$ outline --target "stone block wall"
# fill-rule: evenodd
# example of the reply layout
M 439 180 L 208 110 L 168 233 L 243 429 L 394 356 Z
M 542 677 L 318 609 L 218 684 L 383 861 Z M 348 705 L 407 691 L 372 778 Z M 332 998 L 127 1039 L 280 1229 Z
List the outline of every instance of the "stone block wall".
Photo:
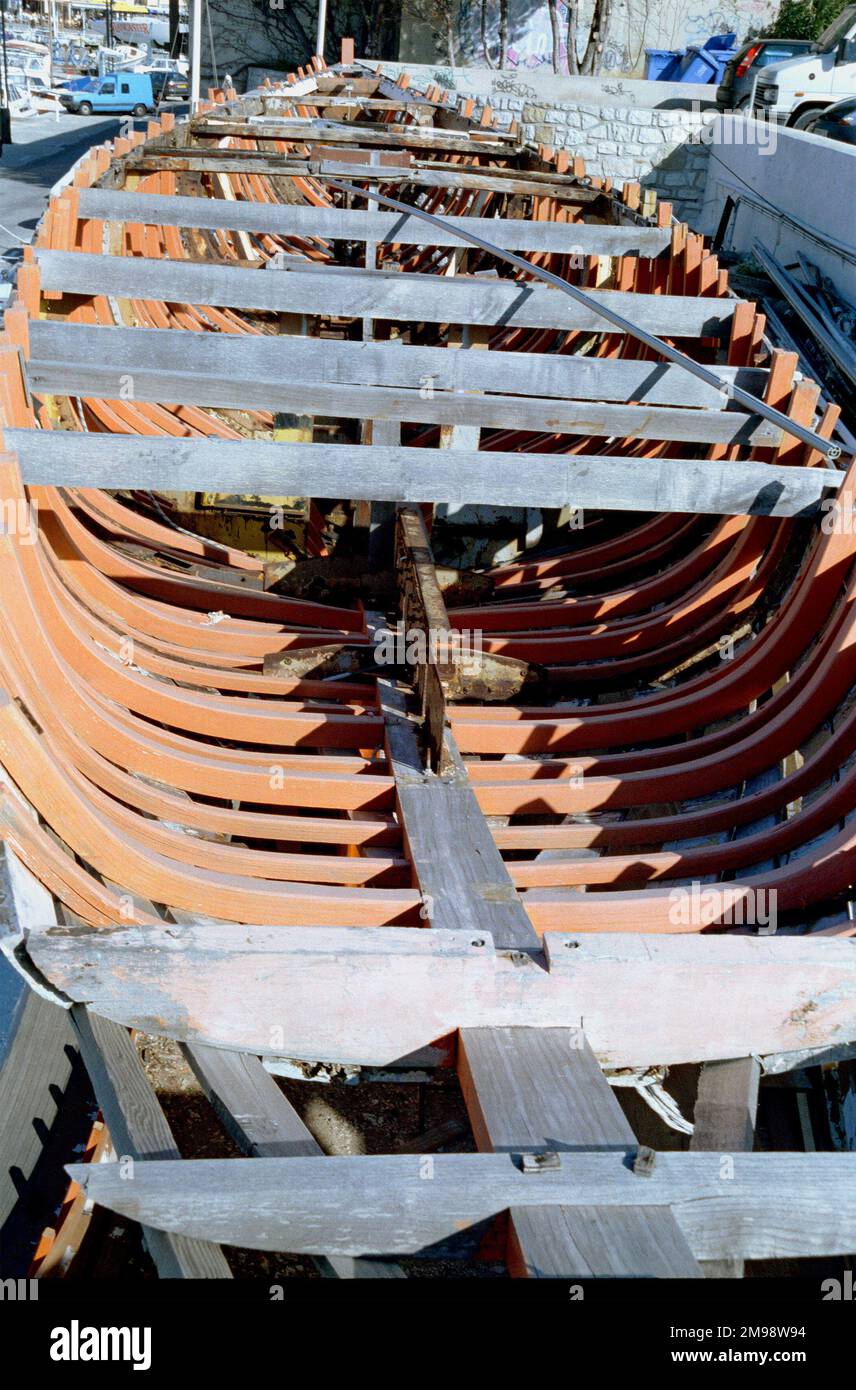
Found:
M 545 105 L 504 96 L 496 102 L 496 111 L 519 122 L 525 138 L 581 154 L 590 173 L 612 177 L 617 185 L 629 180 L 637 181 L 673 203 L 676 216 L 693 224 L 700 212 L 707 174 L 709 145 L 703 137 L 717 113 L 694 110 L 599 105 L 574 102 Z
M 563 78 L 548 74 L 525 74 L 525 80 L 513 74 L 478 68 L 441 69 L 429 65 L 382 63 L 383 70 L 395 78 L 404 69 L 418 88 L 433 83 L 492 107 L 504 126 L 516 119 L 525 139 L 565 149 L 584 158 L 590 173 L 611 177 L 616 184 L 636 180 L 673 204 L 676 216 L 694 225 L 700 213 L 706 181 L 711 132 L 717 115 L 713 87 L 621 79 Z

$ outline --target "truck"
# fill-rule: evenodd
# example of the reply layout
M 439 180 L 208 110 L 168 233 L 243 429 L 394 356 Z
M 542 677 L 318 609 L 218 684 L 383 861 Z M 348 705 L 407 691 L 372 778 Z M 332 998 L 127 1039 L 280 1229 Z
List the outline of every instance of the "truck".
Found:
M 129 114 L 140 117 L 155 110 L 156 98 L 151 74 L 120 70 L 86 82 L 83 86 L 65 90 L 60 95 L 61 104 L 67 111 L 87 116 L 96 113 Z
M 856 3 L 846 7 L 804 54 L 771 65 L 761 70 L 755 84 L 752 108 L 756 116 L 775 120 L 799 130 L 809 130 L 822 111 L 849 96 L 856 95 Z

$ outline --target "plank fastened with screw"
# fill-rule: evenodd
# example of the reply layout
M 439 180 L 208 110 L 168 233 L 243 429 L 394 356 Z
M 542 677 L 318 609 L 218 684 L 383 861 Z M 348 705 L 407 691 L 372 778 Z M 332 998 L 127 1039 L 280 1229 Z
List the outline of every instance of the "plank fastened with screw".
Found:
M 542 1171 L 533 1163 L 527 1171 L 536 1185 L 561 1157 L 562 1151 L 585 1149 L 633 1154 L 637 1144 L 632 1130 L 581 1029 L 565 1028 L 533 1029 L 513 1028 L 464 1028 L 459 1035 L 458 1072 L 479 1150 L 490 1152 L 525 1152 L 542 1160 Z M 701 1270 L 673 1213 L 668 1208 L 626 1207 L 556 1207 L 511 1207 L 507 1255 L 510 1273 L 523 1277 L 701 1277 Z

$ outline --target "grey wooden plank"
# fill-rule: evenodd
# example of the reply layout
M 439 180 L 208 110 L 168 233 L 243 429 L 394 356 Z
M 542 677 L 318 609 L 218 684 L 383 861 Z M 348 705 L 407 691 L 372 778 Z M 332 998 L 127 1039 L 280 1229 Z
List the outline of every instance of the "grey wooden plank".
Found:
M 134 1182 L 123 1180 L 115 1165 L 70 1165 L 68 1171 L 95 1201 L 131 1218 L 190 1237 L 298 1253 L 403 1254 L 422 1251 L 504 1210 L 519 1208 L 671 1208 L 694 1256 L 702 1260 L 738 1256 L 755 1259 L 845 1254 L 856 1248 L 856 1187 L 852 1154 L 733 1154 L 726 1174 L 719 1154 L 660 1153 L 649 1176 L 637 1175 L 622 1152 L 561 1152 L 557 1166 L 524 1171 L 518 1154 L 432 1154 L 429 1171 L 418 1156 L 382 1156 L 150 1162 L 138 1165 Z
M 701 1069 L 694 1119 L 695 1126 L 690 1146 L 695 1150 L 749 1151 L 753 1148 L 761 1065 L 755 1057 L 748 1057 L 718 1062 L 707 1062 Z
M 167 329 L 108 327 L 36 319 L 29 324 L 32 358 L 55 367 L 72 367 L 81 362 L 95 370 L 132 375 L 125 388 L 165 372 L 206 376 L 224 384 L 237 376 L 266 390 L 281 382 L 432 389 L 436 391 L 475 391 L 581 400 L 722 409 L 722 393 L 674 364 L 547 353 L 509 353 L 484 349 L 450 352 L 444 347 L 424 347 L 396 342 L 351 342 L 282 335 L 240 336 Z M 763 397 L 769 374 L 766 369 L 723 367 L 717 369 L 723 381 Z
M 407 184 L 423 187 L 499 191 L 510 194 L 536 195 L 560 199 L 567 209 L 578 209 L 604 198 L 600 190 L 554 176 L 493 166 L 478 172 L 476 167 L 416 161 L 409 167 L 368 162 L 374 152 L 367 152 L 367 163 L 359 164 L 335 159 L 335 147 L 326 146 L 334 158 L 300 158 L 293 155 L 262 154 L 249 150 L 170 147 L 161 142 L 144 146 L 126 156 L 122 164 L 123 174 L 145 171 L 239 173 L 287 177 L 295 175 L 328 175 L 372 182 Z M 325 146 L 315 145 L 315 154 L 325 150 Z
M 497 949 L 540 952 L 540 943 L 476 799 L 465 770 L 459 759 L 441 776 L 423 768 L 414 724 L 407 719 L 402 695 L 390 680 L 379 680 L 380 707 L 385 720 L 387 756 L 395 778 L 397 807 L 406 846 L 425 905 L 424 911 L 433 929 L 462 933 L 477 941 L 488 935 Z
M 257 1157 L 288 1157 L 322 1155 L 321 1147 L 258 1058 L 252 1055 L 197 1045 L 185 1045 L 182 1050 L 225 1129 L 246 1154 Z M 331 1260 L 319 1256 L 320 1272 L 327 1277 L 404 1278 L 401 1267 L 393 1262 L 356 1260 L 347 1256 L 333 1256 Z
M 459 1036 L 458 1071 L 474 1134 L 481 1151 L 555 1153 L 593 1149 L 630 1155 L 636 1151 L 635 1136 L 581 1029 L 482 1028 L 462 1030 Z M 617 1277 L 701 1277 L 701 1272 L 671 1211 L 610 1209 L 602 1214 L 596 1206 L 577 1213 L 561 1207 L 537 1212 L 510 1208 L 509 1272 L 532 1277 Z
M 191 133 L 198 138 L 221 138 L 228 135 L 240 138 L 298 140 L 334 146 L 349 145 L 390 149 L 411 148 L 426 151 L 452 151 L 476 155 L 487 154 L 506 156 L 513 153 L 514 136 L 486 128 L 480 134 L 475 126 L 469 131 L 453 131 L 399 123 L 381 124 L 368 122 L 356 124 L 313 117 L 293 117 L 282 115 L 245 120 L 204 116 L 190 121 Z
M 480 1150 L 496 1152 L 534 1152 L 588 1149 L 601 1149 L 631 1152 L 636 1149 L 636 1137 L 581 1028 L 493 1028 L 463 1028 L 459 1035 L 458 1071 L 473 1130 Z
M 382 319 L 481 324 L 500 327 L 531 327 L 564 330 L 619 331 L 591 308 L 549 286 L 490 278 L 436 276 L 353 268 L 295 268 L 276 273 L 232 266 L 38 249 L 37 254 L 43 290 L 270 311 Z M 652 333 L 673 337 L 719 336 L 728 329 L 737 299 L 641 294 L 593 290 L 588 292 L 595 305 L 601 303 Z
M 56 921 L 53 896 L 8 846 L 0 842 L 0 1095 L 0 1278 L 24 1275 L 45 1220 L 49 1218 L 46 1176 L 40 1169 L 45 1160 L 50 1166 L 49 1186 L 59 1200 L 64 1182 L 57 1166 L 66 1155 L 55 1152 L 54 1145 L 72 1141 L 74 1129 L 83 1130 L 86 1120 L 66 1126 L 63 1111 L 77 1056 L 76 1038 L 67 1009 L 38 975 L 28 970 L 23 942 L 31 921 Z M 7 780 L 0 768 L 0 783 Z
M 511 1208 L 512 1235 L 509 1271 L 530 1278 L 699 1278 L 702 1271 L 670 1209 L 662 1207 L 558 1207 L 549 1208 Z
M 462 503 L 553 508 L 572 507 L 611 510 L 788 516 L 816 514 L 828 490 L 839 487 L 843 474 L 829 470 L 679 458 L 645 459 L 590 455 L 566 456 L 399 448 L 139 436 L 10 429 L 4 432 L 7 448 L 18 454 L 24 482 L 31 485 L 237 492 L 322 496 L 340 496 L 377 501 Z
M 534 222 L 524 219 L 447 217 L 445 228 L 430 228 L 417 217 L 359 209 L 313 207 L 299 204 L 276 205 L 200 197 L 167 196 L 94 187 L 79 190 L 79 215 L 84 218 L 171 226 L 229 230 L 260 234 L 417 245 L 456 246 L 468 244 L 453 231 L 459 224 L 503 248 L 520 251 L 616 255 L 656 256 L 670 248 L 671 232 L 668 228 L 641 227 L 616 227 L 595 223 Z
M 11 1267 L 11 1262 L 23 1254 L 18 1245 L 16 1209 L 23 1200 L 45 1147 L 46 1138 L 56 1123 L 72 1070 L 75 1040 L 67 1012 L 31 991 L 4 958 L 0 957 L 0 1007 L 4 1012 L 2 1040 L 0 1044 L 0 1258 L 0 1278 L 24 1272 Z
M 297 114 L 294 109 L 298 104 L 308 104 L 318 110 L 334 107 L 347 108 L 356 111 L 400 111 L 409 109 L 412 114 L 421 119 L 432 119 L 435 109 L 434 104 L 408 89 L 397 98 L 377 98 L 369 96 L 342 92 L 337 94 L 313 92 L 311 102 L 299 102 L 282 95 L 277 97 L 263 96 L 262 101 L 263 110 L 261 114 L 274 116 L 281 112 Z
M 34 393 L 126 399 L 131 388 L 134 400 L 222 408 L 302 412 L 333 417 L 469 427 L 477 445 L 480 427 L 575 435 L 595 435 L 693 442 L 769 446 L 781 443 L 782 431 L 760 418 L 739 412 L 576 402 L 518 396 L 488 396 L 402 388 L 355 386 L 293 382 L 283 379 L 268 382 L 238 374 L 216 379 L 196 374 L 190 361 L 181 370 L 147 373 L 134 366 L 120 368 L 111 361 L 96 362 L 79 357 L 59 363 L 32 358 L 26 364 L 27 382 Z M 399 441 L 374 429 L 372 443 L 388 444 Z
M 580 210 L 605 198 L 601 191 L 562 176 L 534 171 L 500 167 L 456 166 L 434 162 L 414 160 L 410 168 L 381 168 L 367 161 L 359 165 L 336 159 L 334 150 L 329 158 L 309 162 L 309 171 L 340 178 L 351 177 L 367 182 L 395 182 L 427 187 L 489 191 L 512 195 L 551 197 L 561 201 L 567 210 Z
M 319 1155 L 322 1151 L 316 1140 L 257 1057 L 247 1054 L 194 1044 L 181 1047 L 185 1056 L 225 1129 L 246 1154 L 258 1157 L 281 1157 Z
M 131 1157 L 145 1162 L 136 1163 L 134 1179 L 150 1160 L 180 1160 L 180 1155 L 167 1122 L 146 1077 L 136 1050 L 126 1029 L 79 1006 L 73 1006 L 71 1013 L 81 1052 L 118 1158 Z M 166 1231 L 158 1225 L 142 1222 L 147 1247 L 162 1277 L 207 1278 L 231 1278 L 231 1271 L 218 1244 Z
M 81 936 L 71 929 L 30 927 L 27 957 L 55 987 L 108 1017 L 186 1040 L 290 1059 L 385 1067 L 466 1026 L 564 1027 L 584 1019 L 587 1036 L 602 1066 L 647 1066 L 781 1052 L 853 1042 L 856 958 L 849 940 L 724 936 L 700 937 L 548 933 L 544 939 L 547 969 L 525 957 L 517 962 L 496 953 L 491 940 L 453 931 L 395 928 L 259 927 L 208 922 L 160 930 L 128 927 Z M 639 1008 L 640 1000 L 654 997 L 657 1008 Z M 272 1046 L 270 1028 L 281 1029 L 277 1047 Z
M 701 1069 L 694 1115 L 694 1129 L 690 1148 L 695 1151 L 751 1151 L 753 1147 L 761 1067 L 756 1057 L 705 1063 Z M 733 1259 L 705 1262 L 703 1268 L 707 1278 L 740 1278 L 744 1272 L 742 1259 Z

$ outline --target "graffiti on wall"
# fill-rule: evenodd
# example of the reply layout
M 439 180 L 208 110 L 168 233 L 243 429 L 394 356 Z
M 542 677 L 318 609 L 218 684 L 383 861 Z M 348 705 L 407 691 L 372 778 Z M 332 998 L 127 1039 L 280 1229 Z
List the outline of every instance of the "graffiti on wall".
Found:
M 494 93 L 498 95 L 510 95 L 520 97 L 526 100 L 533 100 L 537 98 L 537 89 L 521 81 L 512 70 L 504 70 L 496 75 L 492 84 Z
M 645 48 L 681 48 L 702 42 L 710 36 L 735 31 L 739 40 L 760 30 L 774 15 L 779 0 L 619 0 L 614 8 L 602 64 L 604 72 L 631 73 L 644 67 Z M 509 0 L 511 39 L 507 56 L 507 68 L 520 73 L 552 70 L 553 48 L 548 6 L 541 0 Z M 484 61 L 481 40 L 481 0 L 461 0 L 460 15 L 463 58 L 477 64 Z M 567 72 L 567 6 L 559 0 L 560 72 Z M 580 48 L 587 34 L 593 8 L 593 0 L 583 0 L 578 8 Z M 498 47 L 496 32 L 490 34 L 494 58 Z

